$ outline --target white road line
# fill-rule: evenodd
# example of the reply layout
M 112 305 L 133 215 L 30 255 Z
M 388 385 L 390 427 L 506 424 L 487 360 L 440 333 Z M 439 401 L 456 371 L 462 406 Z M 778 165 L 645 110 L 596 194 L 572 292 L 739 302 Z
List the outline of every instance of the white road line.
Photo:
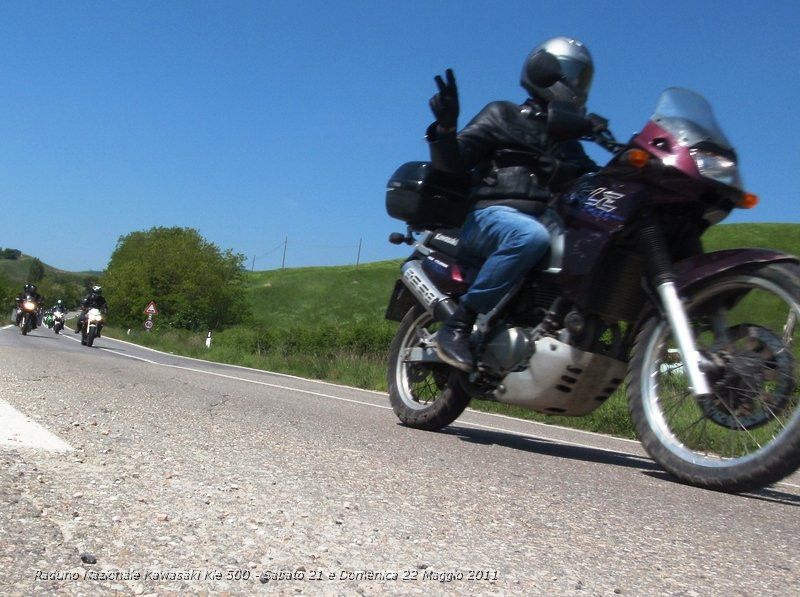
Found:
M 0 446 L 15 448 L 35 448 L 58 452 L 67 452 L 73 450 L 71 446 L 49 431 L 4 401 L 0 398 Z
M 386 410 L 391 410 L 391 407 L 348 398 L 255 380 L 195 368 L 163 363 L 137 356 L 126 354 L 108 347 L 103 348 L 108 351 L 120 356 L 159 366 L 189 371 L 293 392 Z M 492 431 L 497 431 L 530 439 L 548 442 L 633 457 L 643 461 L 653 461 L 648 457 L 629 452 L 604 448 L 593 445 L 525 433 L 507 429 L 460 420 L 456 424 Z M 153 352 L 173 357 L 185 358 L 205 363 L 228 366 L 224 363 L 220 363 L 165 353 L 154 349 L 148 349 Z M 787 482 L 781 481 L 774 484 L 799 489 L 800 485 Z M 515 421 L 530 423 L 537 422 L 500 415 L 495 415 L 500 417 Z M 564 427 L 539 424 L 545 427 L 575 431 L 582 431 Z M 623 439 L 590 432 L 583 432 L 592 435 L 598 435 L 604 438 L 616 440 Z M 312 382 L 318 381 L 284 374 L 285 377 Z M 273 373 L 261 370 L 238 366 L 232 366 L 261 373 Z M 111 338 L 114 340 L 142 348 L 147 348 L 131 343 Z M 471 411 L 483 415 L 492 415 L 495 413 L 487 413 L 480 411 Z M 336 386 L 350 389 L 359 390 L 348 386 Z M 639 443 L 634 440 L 623 440 L 628 442 Z M 65 337 L 77 342 L 77 338 Z
M 261 381 L 190 367 L 186 367 L 179 365 L 162 363 L 142 357 L 127 354 L 105 347 L 106 350 L 120 356 L 159 366 L 189 371 L 263 386 L 293 392 L 350 403 L 362 405 L 385 410 L 391 410 L 390 406 L 380 405 L 369 402 L 287 386 Z M 618 450 L 608 449 L 586 444 L 524 433 L 492 426 L 458 420 L 458 424 L 492 431 L 499 431 L 530 439 L 550 442 L 634 457 L 643 460 L 650 460 L 637 454 Z M 482 414 L 490 414 L 479 411 L 473 411 Z M 75 341 L 78 339 L 70 338 Z
M 17 327 L 13 324 L 9 324 L 2 327 L 0 327 L 0 330 L 3 330 L 8 329 L 12 327 Z
M 310 379 L 288 374 L 249 367 L 174 354 L 120 339 L 107 337 L 108 339 L 169 357 L 182 359 L 209 364 L 255 372 L 261 374 L 267 374 L 275 376 L 361 392 L 368 393 L 386 398 L 387 393 L 319 380 Z M 543 428 L 548 430 L 557 429 L 588 436 L 595 436 L 605 439 L 611 439 L 617 441 L 640 445 L 638 440 L 607 435 L 590 431 L 514 417 L 506 415 L 469 408 L 465 411 L 485 416 L 513 421 L 528 426 Z M 107 350 L 120 354 L 111 348 L 103 347 Z

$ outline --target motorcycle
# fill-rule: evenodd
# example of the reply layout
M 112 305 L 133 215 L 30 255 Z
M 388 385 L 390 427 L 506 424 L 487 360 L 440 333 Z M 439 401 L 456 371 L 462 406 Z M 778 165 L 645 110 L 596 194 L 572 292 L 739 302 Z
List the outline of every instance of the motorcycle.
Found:
M 85 315 L 81 331 L 82 336 L 81 343 L 86 346 L 91 347 L 95 339 L 100 336 L 100 330 L 102 329 L 103 321 L 103 313 L 98 308 L 89 308 Z
M 64 329 L 65 319 L 65 313 L 59 309 L 53 311 L 52 316 L 52 328 L 55 334 L 59 334 Z
M 758 198 L 741 190 L 736 154 L 717 123 L 707 100 L 690 90 L 671 88 L 662 93 L 653 116 L 628 143 L 618 143 L 607 128 L 590 132 L 591 122 L 576 111 L 551 101 L 547 127 L 555 134 L 594 141 L 613 154 L 602 170 L 581 177 L 554 198 L 540 220 L 551 234 L 550 253 L 489 313 L 479 316 L 470 338 L 477 365 L 467 374 L 443 362 L 436 354 L 436 332 L 469 286 L 471 269 L 458 261 L 458 228 L 466 211 L 467 183 L 432 169 L 426 161 L 402 165 L 387 183 L 387 213 L 408 223 L 407 233 L 392 233 L 390 243 L 414 245 L 391 297 L 385 317 L 401 322 L 390 348 L 388 371 L 389 398 L 395 414 L 405 426 L 436 431 L 455 421 L 472 399 L 495 401 L 550 415 L 581 416 L 600 408 L 618 388 L 626 386 L 628 407 L 637 435 L 650 457 L 684 483 L 733 493 L 758 489 L 784 478 L 800 467 L 800 403 L 798 373 L 800 354 L 800 263 L 795 256 L 755 247 L 703 253 L 700 236 L 734 209 L 753 207 Z
M 20 328 L 22 335 L 27 335 L 30 331 L 36 327 L 39 315 L 39 307 L 33 296 L 29 295 L 25 295 L 20 302 L 18 306 L 17 317 L 17 324 Z

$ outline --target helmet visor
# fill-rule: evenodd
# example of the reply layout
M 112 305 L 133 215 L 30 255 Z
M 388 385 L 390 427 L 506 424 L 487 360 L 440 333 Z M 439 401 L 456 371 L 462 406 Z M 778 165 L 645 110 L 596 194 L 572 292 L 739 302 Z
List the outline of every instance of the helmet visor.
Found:
M 577 95 L 582 96 L 584 100 L 588 95 L 588 91 L 592 81 L 593 73 L 593 69 L 591 65 L 581 61 L 574 60 L 567 58 L 559 58 L 564 79 L 567 84 Z

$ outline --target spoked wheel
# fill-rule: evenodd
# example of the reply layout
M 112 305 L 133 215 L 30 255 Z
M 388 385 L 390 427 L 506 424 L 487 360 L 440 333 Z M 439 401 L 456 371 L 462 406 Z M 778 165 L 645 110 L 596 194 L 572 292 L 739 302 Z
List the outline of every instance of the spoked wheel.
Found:
M 388 370 L 388 382 L 390 402 L 396 415 L 406 425 L 423 430 L 438 430 L 450 424 L 464 411 L 470 400 L 469 394 L 463 390 L 458 379 L 462 373 L 444 364 L 409 361 L 412 349 L 427 347 L 437 325 L 429 314 L 419 306 L 415 306 L 406 315 L 400 325 L 390 348 Z
M 633 422 L 648 453 L 667 470 L 685 482 L 707 488 L 733 492 L 753 490 L 773 483 L 794 472 L 800 464 L 800 268 L 793 264 L 774 264 L 738 269 L 715 278 L 691 293 L 687 309 L 699 349 L 706 361 L 705 369 L 712 386 L 712 395 L 696 398 L 691 392 L 668 325 L 657 316 L 648 321 L 639 334 L 630 365 L 628 397 Z

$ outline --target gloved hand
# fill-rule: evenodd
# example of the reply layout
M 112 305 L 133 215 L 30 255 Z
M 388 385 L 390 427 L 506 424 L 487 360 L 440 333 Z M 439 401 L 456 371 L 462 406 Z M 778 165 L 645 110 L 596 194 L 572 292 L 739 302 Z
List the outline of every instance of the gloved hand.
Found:
M 591 126 L 591 131 L 595 133 L 599 133 L 608 130 L 608 125 L 609 121 L 603 117 L 593 113 L 586 114 L 586 118 L 589 122 Z
M 447 83 L 438 75 L 434 77 L 439 91 L 430 99 L 429 104 L 440 128 L 449 131 L 455 130 L 459 113 L 459 105 L 458 92 L 454 75 L 452 69 L 446 69 L 446 73 Z

